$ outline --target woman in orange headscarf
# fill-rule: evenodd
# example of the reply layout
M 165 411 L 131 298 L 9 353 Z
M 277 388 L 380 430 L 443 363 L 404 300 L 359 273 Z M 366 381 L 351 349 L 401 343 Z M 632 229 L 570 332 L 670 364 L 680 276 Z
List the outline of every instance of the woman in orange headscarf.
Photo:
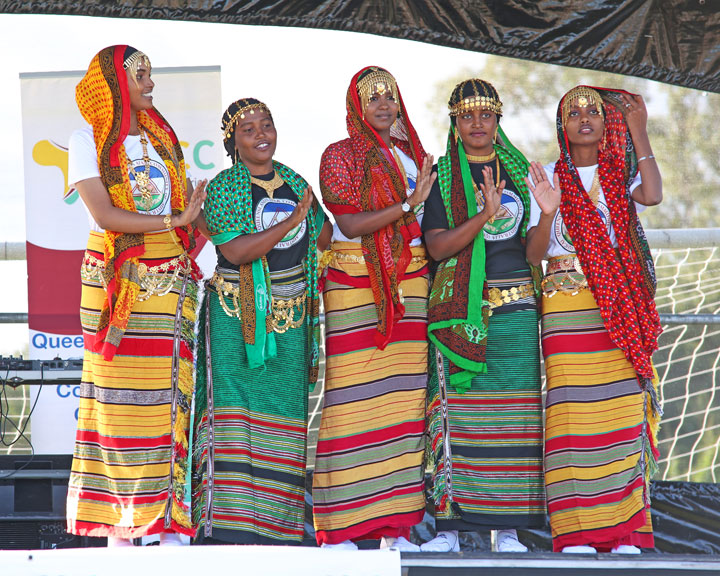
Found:
M 186 193 L 191 191 L 178 138 L 167 122 L 153 106 L 151 68 L 148 57 L 132 47 L 123 45 L 106 47 L 95 56 L 76 90 L 76 102 L 89 127 L 72 133 L 69 148 L 69 181 L 75 185 L 90 215 L 91 232 L 82 267 L 81 318 L 85 342 L 85 352 L 77 435 L 67 503 L 68 531 L 77 535 L 108 536 L 108 545 L 132 545 L 133 538 L 160 533 L 162 543 L 180 543 L 178 534 L 194 534 L 183 499 L 188 451 L 188 431 L 193 390 L 194 326 L 199 270 L 189 254 L 194 246 L 193 220 L 198 216 L 205 195 L 202 181 L 189 203 Z

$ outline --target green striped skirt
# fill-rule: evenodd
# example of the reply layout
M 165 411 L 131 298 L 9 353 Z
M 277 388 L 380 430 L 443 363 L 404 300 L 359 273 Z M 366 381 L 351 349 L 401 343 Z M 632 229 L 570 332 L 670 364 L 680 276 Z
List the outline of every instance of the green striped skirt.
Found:
M 218 292 L 208 282 L 201 310 L 195 410 L 195 437 L 193 453 L 193 519 L 198 528 L 197 542 L 223 542 L 245 544 L 300 544 L 304 533 L 304 503 L 308 398 L 308 330 L 307 315 L 301 325 L 276 334 L 277 356 L 267 361 L 263 369 L 249 369 L 241 329 L 241 319 L 229 316 Z M 291 270 L 270 273 L 273 299 L 287 301 L 302 295 L 307 288 L 301 266 Z M 237 271 L 217 268 L 224 280 L 237 285 Z M 295 310 L 295 318 L 300 318 L 303 310 Z
M 435 505 L 437 530 L 466 530 L 535 527 L 545 524 L 545 505 L 542 443 L 543 437 L 538 335 L 538 314 L 534 306 L 530 309 L 517 309 L 505 312 L 499 307 L 490 318 L 487 349 L 487 373 L 478 375 L 472 380 L 471 389 L 461 395 L 449 385 L 449 362 L 435 346 L 431 346 L 430 357 L 427 422 L 429 439 L 427 454 L 433 480 L 431 498 Z

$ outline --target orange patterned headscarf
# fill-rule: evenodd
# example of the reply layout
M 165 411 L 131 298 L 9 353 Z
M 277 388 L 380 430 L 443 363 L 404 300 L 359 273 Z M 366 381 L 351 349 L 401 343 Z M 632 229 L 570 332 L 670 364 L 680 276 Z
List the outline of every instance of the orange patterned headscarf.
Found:
M 113 206 L 136 213 L 128 170 L 128 161 L 123 143 L 129 132 L 131 117 L 130 100 L 126 70 L 140 59 L 148 60 L 143 54 L 125 44 L 104 48 L 92 60 L 86 74 L 76 88 L 76 102 L 83 117 L 93 128 L 100 177 L 108 192 Z M 102 353 L 106 360 L 112 359 L 123 337 L 131 311 L 140 291 L 138 272 L 139 257 L 145 252 L 144 233 L 126 233 L 107 230 L 104 236 L 105 281 L 107 288 L 107 298 L 102 310 L 93 350 Z M 159 112 L 154 108 L 150 110 L 137 112 L 138 122 L 146 132 L 151 143 L 166 165 L 170 176 L 172 213 L 177 214 L 184 210 L 186 180 L 185 165 L 180 145 L 175 133 Z M 192 229 L 175 228 L 186 250 L 191 250 L 194 245 Z

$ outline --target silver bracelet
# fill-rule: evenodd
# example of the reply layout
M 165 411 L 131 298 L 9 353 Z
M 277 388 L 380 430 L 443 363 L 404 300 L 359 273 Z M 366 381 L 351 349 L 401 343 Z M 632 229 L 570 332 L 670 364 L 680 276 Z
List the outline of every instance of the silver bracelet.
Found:
M 641 161 L 648 159 L 655 159 L 655 156 L 651 154 L 651 155 L 640 157 L 637 161 L 638 165 Z

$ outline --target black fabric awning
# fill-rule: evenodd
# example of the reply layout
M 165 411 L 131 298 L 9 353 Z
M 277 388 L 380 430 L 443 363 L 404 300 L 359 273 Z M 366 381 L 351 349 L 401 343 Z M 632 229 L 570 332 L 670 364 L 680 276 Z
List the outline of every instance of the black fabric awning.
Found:
M 636 76 L 682 86 L 720 93 L 720 0 L 358 0 L 83 0 L 60 0 L 34 1 L 0 0 L 0 12 L 9 13 L 57 14 L 199 21 L 328 29 L 368 33 L 529 60 Z

